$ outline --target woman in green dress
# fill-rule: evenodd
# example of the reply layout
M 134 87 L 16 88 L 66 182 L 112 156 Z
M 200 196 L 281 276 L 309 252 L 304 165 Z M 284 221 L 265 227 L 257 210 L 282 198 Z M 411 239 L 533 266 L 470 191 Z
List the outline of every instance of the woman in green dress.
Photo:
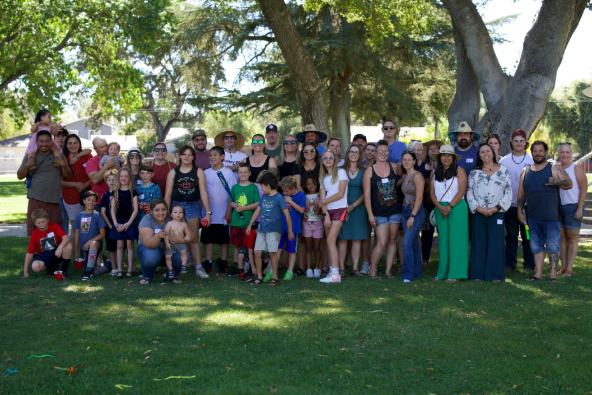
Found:
M 346 222 L 341 229 L 339 235 L 339 245 L 340 269 L 343 270 L 345 265 L 348 245 L 348 241 L 351 241 L 351 255 L 353 262 L 351 275 L 362 276 L 358 269 L 358 265 L 361 249 L 361 242 L 368 238 L 367 215 L 368 215 L 364 205 L 363 186 L 363 180 L 364 168 L 362 161 L 361 149 L 357 145 L 353 144 L 348 148 L 345 158 L 345 162 L 342 168 L 347 171 L 348 177 L 348 194 L 347 192 L 348 206 L 347 211 L 348 217 Z

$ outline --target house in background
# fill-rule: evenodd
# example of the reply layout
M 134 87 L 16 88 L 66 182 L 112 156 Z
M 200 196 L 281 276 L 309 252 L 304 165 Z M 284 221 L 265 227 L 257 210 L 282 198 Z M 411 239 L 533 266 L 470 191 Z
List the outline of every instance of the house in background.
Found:
M 89 118 L 82 118 L 62 125 L 71 133 L 76 134 L 80 137 L 83 149 L 87 148 L 92 149 L 92 139 L 97 136 L 104 138 L 108 143 L 113 142 L 118 142 L 121 147 L 121 152 L 124 156 L 130 148 L 137 145 L 137 140 L 136 136 L 117 135 L 118 129 L 114 126 L 103 122 L 96 130 L 90 128 L 85 125 L 85 121 Z M 22 162 L 32 134 L 28 134 L 19 136 L 13 138 L 0 141 L 0 174 L 15 174 L 20 167 Z M 93 150 L 93 155 L 97 154 Z

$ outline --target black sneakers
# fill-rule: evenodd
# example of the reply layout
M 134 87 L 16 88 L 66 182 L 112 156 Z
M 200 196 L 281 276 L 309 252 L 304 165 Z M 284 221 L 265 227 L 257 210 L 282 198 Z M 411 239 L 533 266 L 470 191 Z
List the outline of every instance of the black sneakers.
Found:
M 228 272 L 227 276 L 230 277 L 238 276 L 238 275 L 243 271 L 237 268 L 234 268 L 234 269 L 229 272 Z
M 246 273 L 243 271 L 241 271 L 238 276 L 239 276 L 239 279 L 245 282 L 250 282 L 252 280 L 251 276 Z
M 89 271 L 84 271 L 82 275 L 82 281 L 86 282 L 91 280 L 93 276 L 93 273 Z
M 207 260 L 204 260 L 202 264 L 202 267 L 205 269 L 206 273 L 211 273 L 213 269 L 213 265 L 211 261 Z
M 227 261 L 218 260 L 218 274 L 226 274 L 228 270 L 228 265 Z

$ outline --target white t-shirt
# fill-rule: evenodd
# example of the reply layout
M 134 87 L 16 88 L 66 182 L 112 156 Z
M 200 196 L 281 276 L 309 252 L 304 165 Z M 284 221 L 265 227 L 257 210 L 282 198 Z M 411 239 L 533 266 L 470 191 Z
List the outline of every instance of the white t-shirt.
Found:
M 510 175 L 512 190 L 512 200 L 511 207 L 517 207 L 517 195 L 519 187 L 520 177 L 521 173 L 524 168 L 534 164 L 533 159 L 531 155 L 527 153 L 523 156 L 518 157 L 514 156 L 510 153 L 500 159 L 499 163 L 507 169 Z
M 223 224 L 223 218 L 225 215 L 229 202 L 229 196 L 222 184 L 216 170 L 210 169 L 205 170 L 207 193 L 209 200 L 212 213 L 212 224 Z M 226 180 L 229 190 L 231 190 L 232 186 L 236 184 L 234 173 L 229 169 L 225 167 L 219 170 Z
M 243 161 L 244 159 L 248 157 L 249 156 L 239 151 L 236 152 L 232 154 L 226 151 L 225 150 L 225 154 L 223 162 L 223 166 L 227 167 L 236 165 Z M 235 182 L 238 182 L 238 176 L 237 171 L 234 171 L 234 178 Z
M 342 160 L 338 163 L 338 167 L 342 167 L 345 163 L 345 160 L 344 159 L 340 159 Z
M 339 192 L 339 185 L 340 181 L 348 181 L 347 172 L 343 169 L 338 169 L 338 181 L 334 184 L 331 183 L 332 176 L 330 175 L 325 176 L 323 180 L 323 185 L 326 192 L 325 199 L 327 199 L 331 197 Z M 334 202 L 327 204 L 327 209 L 332 210 L 344 208 L 348 207 L 347 199 L 348 189 L 347 183 L 344 195 L 342 198 Z

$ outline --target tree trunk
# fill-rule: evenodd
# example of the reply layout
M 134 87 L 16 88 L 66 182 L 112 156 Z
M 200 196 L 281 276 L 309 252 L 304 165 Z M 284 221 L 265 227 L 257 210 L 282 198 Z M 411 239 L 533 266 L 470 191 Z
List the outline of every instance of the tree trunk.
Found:
M 435 140 L 439 140 L 440 128 L 440 122 L 439 118 L 436 118 L 435 123 Z
M 525 130 L 529 136 L 534 130 L 543 116 L 549 99 L 554 87 L 558 68 L 561 63 L 565 49 L 586 8 L 588 0 L 544 0 L 535 22 L 525 39 L 519 65 L 513 77 L 506 77 L 501 69 L 493 51 L 493 44 L 473 3 L 469 0 L 442 0 L 452 17 L 457 59 L 457 92 L 448 113 L 451 130 L 458 125 L 458 114 L 475 114 L 473 99 L 464 104 L 460 98 L 459 87 L 474 93 L 481 87 L 488 110 L 475 127 L 472 119 L 465 119 L 482 138 L 494 133 L 500 135 L 503 142 L 510 140 L 512 131 L 519 128 Z M 500 151 L 500 155 L 509 152 L 509 145 L 504 143 Z M 472 81 L 478 81 L 478 86 Z
M 262 13 L 273 32 L 286 63 L 295 89 L 298 104 L 303 124 L 308 124 L 312 123 L 322 132 L 329 134 L 330 132 L 322 96 L 322 83 L 316 71 L 312 60 L 294 24 L 284 0 L 258 0 Z
M 349 88 L 349 78 L 346 79 L 344 84 L 341 77 L 337 76 L 329 93 L 330 99 L 330 107 L 332 124 L 331 125 L 331 136 L 340 138 L 343 154 L 348 147 L 351 140 L 350 125 L 350 108 L 351 94 Z

